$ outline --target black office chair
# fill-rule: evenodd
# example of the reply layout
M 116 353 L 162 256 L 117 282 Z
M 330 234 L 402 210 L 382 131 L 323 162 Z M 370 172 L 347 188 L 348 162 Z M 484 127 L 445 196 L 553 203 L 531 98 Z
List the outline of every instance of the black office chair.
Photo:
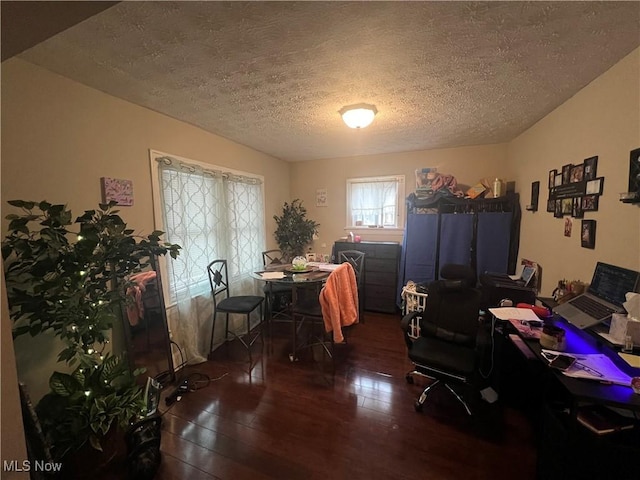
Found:
M 461 394 L 455 391 L 452 385 L 461 386 L 468 390 L 470 386 L 474 386 L 481 361 L 481 354 L 478 341 L 480 327 L 479 314 L 481 294 L 475 287 L 477 279 L 474 272 L 469 266 L 448 264 L 441 269 L 441 280 L 429 283 L 425 312 L 413 312 L 405 316 L 401 323 L 408 348 L 408 355 L 416 367 L 405 376 L 408 383 L 414 383 L 413 375 L 419 375 L 434 380 L 424 390 L 414 405 L 416 411 L 421 411 L 429 393 L 438 385 L 442 384 L 462 403 L 468 414 L 472 414 L 470 407 Z M 414 318 L 420 322 L 420 336 L 413 341 L 409 336 L 409 325 Z
M 364 323 L 364 294 L 363 290 L 364 280 L 365 253 L 357 250 L 345 250 L 339 252 L 339 263 L 348 262 L 352 265 L 356 278 L 358 292 L 359 308 L 359 322 Z
M 213 346 L 216 318 L 218 313 L 225 313 L 225 343 L 229 340 L 229 313 L 244 314 L 246 317 L 246 332 L 238 334 L 231 330 L 231 334 L 241 342 L 243 346 L 247 349 L 250 363 L 252 363 L 251 347 L 256 340 L 260 337 L 264 343 L 262 327 L 263 316 L 262 307 L 264 299 L 262 296 L 249 295 L 235 296 L 230 296 L 227 265 L 227 260 L 219 259 L 210 263 L 207 268 L 213 300 L 214 308 L 212 318 L 212 326 L 210 346 L 210 354 L 213 350 Z M 251 313 L 260 308 L 258 324 L 251 327 Z M 218 302 L 218 295 L 224 294 L 224 298 Z
M 290 305 L 292 301 L 292 291 L 291 286 L 267 281 L 262 288 L 265 295 L 265 318 L 268 318 L 269 322 L 280 319 L 291 320 L 290 311 Z M 265 269 L 272 266 L 285 264 L 281 250 L 277 249 L 262 251 L 263 264 Z

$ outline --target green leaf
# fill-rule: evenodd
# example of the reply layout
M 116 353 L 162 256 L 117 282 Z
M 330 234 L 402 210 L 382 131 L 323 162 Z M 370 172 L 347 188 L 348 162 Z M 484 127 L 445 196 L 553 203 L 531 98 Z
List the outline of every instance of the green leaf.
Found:
M 63 397 L 68 397 L 82 389 L 83 387 L 75 378 L 70 375 L 59 372 L 54 372 L 50 378 L 49 385 L 53 392 Z
M 89 437 L 89 441 L 91 445 L 94 449 L 102 452 L 103 450 L 100 441 L 96 435 L 94 434 L 90 434 Z

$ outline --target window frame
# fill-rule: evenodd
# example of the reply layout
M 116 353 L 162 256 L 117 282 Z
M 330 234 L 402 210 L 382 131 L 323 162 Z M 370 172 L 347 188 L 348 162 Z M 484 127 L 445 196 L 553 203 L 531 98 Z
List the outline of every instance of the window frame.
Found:
M 356 231 L 360 230 L 385 234 L 395 234 L 404 231 L 405 221 L 405 175 L 397 174 L 383 175 L 367 177 L 346 178 L 346 194 L 345 227 L 345 231 Z M 385 181 L 392 181 L 397 183 L 396 202 L 396 213 L 395 211 L 396 222 L 395 226 L 373 228 L 368 226 L 362 226 L 350 225 L 352 217 L 351 212 L 351 197 L 352 185 L 358 183 L 369 183 L 382 182 Z
M 163 196 L 160 181 L 160 171 L 158 158 L 168 157 L 187 164 L 191 164 L 199 167 L 205 170 L 216 170 L 233 175 L 242 176 L 259 180 L 263 186 L 262 190 L 263 222 L 264 241 L 266 244 L 266 207 L 264 181 L 264 176 L 254 173 L 237 170 L 219 165 L 207 163 L 169 153 L 162 152 L 157 150 L 150 149 L 149 154 L 152 194 L 152 202 L 154 225 L 155 230 L 165 231 L 162 200 Z M 162 282 L 164 297 L 167 301 L 167 308 L 175 306 L 176 301 L 172 297 L 169 287 L 169 281 Z M 162 278 L 169 279 L 169 273 L 166 258 L 160 256 L 158 264 Z M 207 284 L 207 292 L 209 288 Z M 264 244 L 262 248 L 264 250 Z

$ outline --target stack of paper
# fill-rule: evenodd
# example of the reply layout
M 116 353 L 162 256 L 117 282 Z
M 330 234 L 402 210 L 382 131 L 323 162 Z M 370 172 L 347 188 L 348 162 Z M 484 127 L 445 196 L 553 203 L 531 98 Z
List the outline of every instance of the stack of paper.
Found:
M 263 272 L 260 274 L 263 279 L 281 279 L 285 276 L 284 272 Z
M 341 264 L 336 264 L 327 263 L 319 265 L 318 269 L 322 271 L 332 271 L 339 267 L 340 265 Z
M 499 308 L 489 308 L 489 311 L 497 318 L 501 320 L 518 320 L 537 321 L 541 320 L 537 316 L 532 310 L 527 308 L 505 307 L 501 307 Z

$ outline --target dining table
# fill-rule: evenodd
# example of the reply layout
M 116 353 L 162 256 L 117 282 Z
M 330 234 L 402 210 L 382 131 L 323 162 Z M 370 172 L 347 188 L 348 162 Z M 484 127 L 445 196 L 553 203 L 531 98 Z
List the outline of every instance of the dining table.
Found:
M 300 298 L 299 289 L 311 289 L 315 288 L 318 295 L 322 286 L 331 273 L 338 265 L 336 264 L 313 262 L 306 265 L 302 268 L 295 268 L 290 264 L 272 264 L 259 271 L 251 273 L 252 278 L 265 283 L 269 286 L 269 294 L 271 294 L 271 289 L 275 284 L 292 286 L 292 302 L 289 308 L 290 312 L 294 310 L 298 299 Z M 298 344 L 298 326 L 295 315 L 290 314 L 292 327 L 291 334 L 292 348 L 288 358 L 292 361 L 297 360 Z M 267 321 L 269 329 L 269 339 L 272 345 L 273 328 L 271 314 L 269 311 L 269 317 Z

